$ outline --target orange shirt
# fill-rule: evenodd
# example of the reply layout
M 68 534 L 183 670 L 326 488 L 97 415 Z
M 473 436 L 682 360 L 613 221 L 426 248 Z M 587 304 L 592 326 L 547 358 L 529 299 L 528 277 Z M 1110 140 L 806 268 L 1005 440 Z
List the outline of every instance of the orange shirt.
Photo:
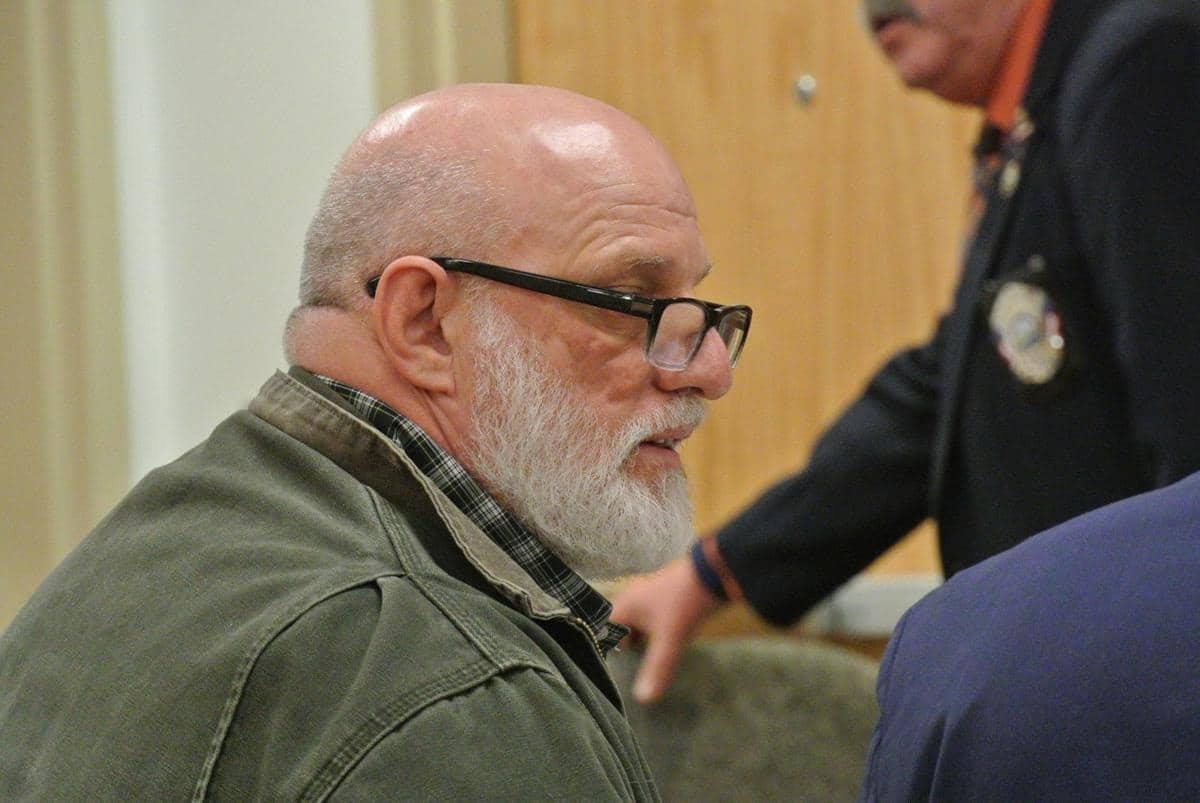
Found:
M 1007 133 L 1014 125 L 1017 111 L 1025 92 L 1053 0 L 1029 0 L 1021 11 L 1001 62 L 996 80 L 985 108 L 985 115 L 988 122 Z

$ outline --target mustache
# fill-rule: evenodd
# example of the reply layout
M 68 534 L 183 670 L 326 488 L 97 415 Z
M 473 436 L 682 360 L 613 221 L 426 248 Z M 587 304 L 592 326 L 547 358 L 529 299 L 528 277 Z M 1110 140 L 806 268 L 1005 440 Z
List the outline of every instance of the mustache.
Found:
M 699 396 L 692 395 L 677 399 L 652 412 L 633 421 L 625 428 L 622 441 L 630 450 L 649 437 L 666 431 L 685 428 L 690 431 L 699 427 L 703 422 L 707 414 L 707 402 Z
M 906 0 L 862 0 L 861 9 L 864 19 L 869 29 L 873 29 L 882 22 L 890 19 L 903 18 L 919 21 L 921 17 Z

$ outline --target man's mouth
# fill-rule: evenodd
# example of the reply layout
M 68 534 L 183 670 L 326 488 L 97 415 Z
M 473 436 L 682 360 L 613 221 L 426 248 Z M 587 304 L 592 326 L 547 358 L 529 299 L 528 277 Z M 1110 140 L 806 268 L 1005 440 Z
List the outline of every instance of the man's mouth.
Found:
M 662 448 L 669 449 L 673 451 L 677 450 L 681 443 L 691 434 L 691 430 L 682 430 L 663 433 L 658 433 L 648 438 L 642 440 L 641 443 Z
M 678 451 L 681 444 L 692 435 L 692 427 L 683 427 L 683 429 L 669 430 L 662 432 L 656 432 L 638 443 L 642 447 L 655 447 L 661 449 L 669 449 L 673 451 Z
M 696 396 L 675 401 L 669 406 L 647 415 L 631 427 L 632 432 L 621 433 L 620 440 L 629 446 L 622 461 L 626 468 L 631 468 L 634 462 L 641 458 L 649 461 L 648 465 L 679 465 L 679 449 L 701 424 L 705 417 L 705 403 Z

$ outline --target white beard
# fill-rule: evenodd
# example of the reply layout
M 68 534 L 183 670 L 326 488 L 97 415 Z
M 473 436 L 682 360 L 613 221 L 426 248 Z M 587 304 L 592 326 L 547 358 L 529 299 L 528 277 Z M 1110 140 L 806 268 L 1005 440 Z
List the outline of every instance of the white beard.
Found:
M 590 401 L 544 368 L 535 338 L 524 335 L 504 312 L 481 293 L 468 301 L 475 334 L 476 389 L 469 406 L 472 419 L 470 473 L 572 570 L 594 581 L 653 571 L 680 554 L 694 537 L 685 472 L 676 469 L 653 481 L 636 479 L 628 473 L 627 465 L 638 444 L 654 434 L 677 427 L 697 427 L 705 415 L 705 401 L 694 395 L 681 397 L 612 433 L 599 428 Z

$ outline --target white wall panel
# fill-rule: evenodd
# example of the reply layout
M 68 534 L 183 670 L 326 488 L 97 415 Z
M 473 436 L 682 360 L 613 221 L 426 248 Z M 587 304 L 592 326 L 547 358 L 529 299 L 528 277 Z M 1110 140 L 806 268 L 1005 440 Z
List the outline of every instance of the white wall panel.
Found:
M 303 235 L 329 171 L 345 146 L 376 112 L 371 46 L 372 4 L 367 0 L 307 0 L 303 3 L 236 0 L 205 1 L 113 0 L 108 4 L 129 388 L 132 475 L 134 479 L 200 441 L 225 415 L 248 401 L 271 371 L 282 366 L 281 329 L 295 301 Z

